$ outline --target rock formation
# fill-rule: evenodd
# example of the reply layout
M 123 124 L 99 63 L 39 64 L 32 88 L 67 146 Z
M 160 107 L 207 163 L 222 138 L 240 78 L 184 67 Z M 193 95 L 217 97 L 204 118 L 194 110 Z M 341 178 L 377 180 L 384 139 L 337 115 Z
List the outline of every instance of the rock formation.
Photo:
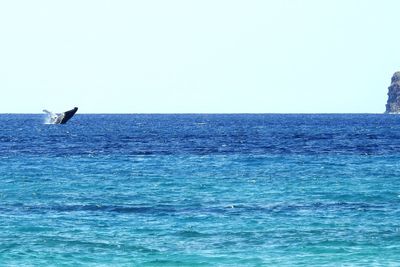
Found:
M 386 106 L 386 112 L 384 113 L 396 113 L 394 114 L 400 113 L 400 72 L 396 72 L 392 77 L 391 81 L 391 85 L 387 88 L 389 89 L 388 94 L 388 98 Z

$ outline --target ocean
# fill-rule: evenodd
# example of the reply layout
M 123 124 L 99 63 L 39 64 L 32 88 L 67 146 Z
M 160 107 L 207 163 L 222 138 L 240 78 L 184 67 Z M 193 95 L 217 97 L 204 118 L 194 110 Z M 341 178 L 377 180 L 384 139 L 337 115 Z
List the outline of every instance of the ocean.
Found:
M 400 266 L 400 116 L 375 114 L 261 114 L 107 115 L 78 114 L 65 125 L 46 125 L 42 115 L 0 115 L 0 266 L 372 266 Z

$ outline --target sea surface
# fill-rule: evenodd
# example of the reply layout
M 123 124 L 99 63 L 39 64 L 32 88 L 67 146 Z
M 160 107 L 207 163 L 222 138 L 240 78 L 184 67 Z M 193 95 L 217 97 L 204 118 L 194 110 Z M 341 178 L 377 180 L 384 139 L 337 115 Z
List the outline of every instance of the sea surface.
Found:
M 91 115 L 77 113 L 66 125 L 46 125 L 42 115 L 0 115 L 0 266 L 400 266 L 400 116 L 364 114 L 286 115 L 273 114 L 189 115 Z

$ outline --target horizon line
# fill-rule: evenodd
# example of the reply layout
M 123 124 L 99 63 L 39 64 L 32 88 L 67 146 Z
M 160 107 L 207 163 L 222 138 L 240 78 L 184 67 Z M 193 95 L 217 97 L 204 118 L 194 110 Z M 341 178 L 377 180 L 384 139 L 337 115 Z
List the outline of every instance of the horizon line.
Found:
M 126 115 L 243 115 L 247 114 L 252 115 L 269 115 L 267 114 L 276 115 L 303 115 L 301 114 L 308 115 L 317 115 L 317 114 L 321 115 L 325 114 L 329 115 L 340 114 L 369 114 L 373 115 L 382 114 L 395 115 L 398 113 L 374 112 L 296 112 L 237 112 L 163 112 L 165 113 L 159 112 L 136 112 L 132 113 L 128 112 L 115 112 L 117 113 L 106 112 L 102 113 L 98 112 L 78 112 L 76 115 Z M 0 115 L 47 115 L 44 113 L 40 113 L 18 112 L 0 112 Z

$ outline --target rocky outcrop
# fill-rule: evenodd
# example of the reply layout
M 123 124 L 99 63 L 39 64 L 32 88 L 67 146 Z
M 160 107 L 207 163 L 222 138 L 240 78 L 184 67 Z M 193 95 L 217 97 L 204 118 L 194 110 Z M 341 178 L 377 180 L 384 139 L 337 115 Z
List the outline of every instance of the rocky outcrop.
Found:
M 387 88 L 389 89 L 388 94 L 388 98 L 386 106 L 386 112 L 384 113 L 390 113 L 399 114 L 400 112 L 400 72 L 396 72 L 392 77 L 391 81 L 391 85 Z

